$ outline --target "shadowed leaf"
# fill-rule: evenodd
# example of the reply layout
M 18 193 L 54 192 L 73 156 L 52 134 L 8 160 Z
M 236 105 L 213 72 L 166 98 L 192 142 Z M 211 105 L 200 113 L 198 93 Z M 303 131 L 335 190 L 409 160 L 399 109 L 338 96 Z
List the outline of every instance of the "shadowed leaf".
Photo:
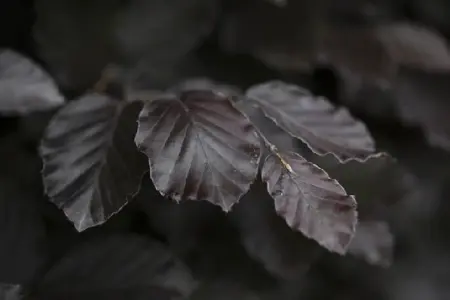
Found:
M 209 91 L 186 91 L 177 96 L 168 96 L 146 103 L 139 117 L 139 127 L 135 138 L 136 146 L 149 157 L 150 175 L 158 191 L 163 195 L 171 197 L 177 201 L 184 200 L 205 200 L 222 207 L 223 211 L 229 211 L 242 195 L 246 193 L 256 176 L 261 153 L 261 146 L 255 129 L 249 120 L 233 106 L 226 96 Z
M 137 192 L 142 176 L 146 169 L 145 157 L 138 152 L 133 142 L 133 138 L 137 125 L 135 121 L 141 106 L 138 102 L 129 104 L 115 100 L 99 94 L 90 94 L 72 102 L 58 112 L 49 124 L 42 141 L 40 150 L 43 161 L 43 168 L 42 172 L 45 190 L 51 201 L 64 210 L 65 214 L 74 224 L 77 230 L 81 231 L 93 226 L 101 224 L 118 211 L 127 203 L 127 198 Z
M 357 221 L 356 203 L 354 197 L 347 194 L 341 185 L 336 181 L 330 178 L 327 173 L 315 165 L 307 161 L 298 154 L 290 152 L 281 154 L 272 154 L 266 158 L 262 171 L 262 179 L 267 185 L 267 190 L 275 201 L 275 208 L 278 214 L 285 219 L 290 227 L 301 232 L 307 237 L 315 240 L 326 249 L 341 254 L 345 254 L 354 234 Z

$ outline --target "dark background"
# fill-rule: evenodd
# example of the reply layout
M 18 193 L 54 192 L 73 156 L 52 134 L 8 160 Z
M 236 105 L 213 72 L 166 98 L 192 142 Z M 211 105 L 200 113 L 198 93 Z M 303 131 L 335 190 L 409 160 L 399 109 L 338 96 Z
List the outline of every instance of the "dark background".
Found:
M 13 49 L 34 59 L 51 73 L 67 97 L 71 100 L 93 85 L 107 62 L 118 62 L 127 69 L 134 85 L 147 88 L 167 88 L 189 77 L 206 77 L 243 88 L 269 79 L 280 79 L 303 86 L 339 105 L 345 105 L 368 125 L 380 148 L 397 158 L 398 165 L 358 164 L 338 166 L 318 158 L 310 158 L 328 169 L 358 198 L 364 218 L 388 221 L 395 238 L 391 267 L 372 266 L 359 258 L 328 253 L 289 229 L 271 210 L 271 202 L 255 189 L 227 216 L 207 203 L 189 203 L 175 204 L 159 196 L 148 180 L 144 180 L 141 192 L 124 210 L 103 225 L 79 234 L 59 210 L 43 196 L 37 147 L 45 126 L 54 112 L 36 113 L 21 117 L 0 117 L 0 207 L 7 207 L 8 200 L 20 203 L 20 217 L 14 225 L 0 230 L 0 282 L 35 286 L 50 267 L 81 241 L 100 238 L 112 233 L 128 234 L 134 233 L 163 242 L 188 265 L 200 286 L 190 297 L 194 299 L 366 299 L 419 300 L 450 299 L 449 187 L 450 163 L 446 138 L 450 132 L 450 91 L 449 70 L 437 72 L 417 66 L 402 68 L 391 89 L 382 89 L 373 79 L 383 72 L 379 53 L 361 35 L 353 33 L 338 35 L 344 29 L 363 29 L 403 22 L 426 26 L 446 39 L 450 36 L 450 2 L 445 0 L 370 0 L 316 1 L 290 0 L 285 8 L 263 0 L 1 0 L 0 5 L 0 47 Z M 348 42 L 335 44 L 337 57 L 333 64 L 313 64 L 311 58 L 317 55 L 315 44 L 322 30 L 328 31 L 339 40 Z M 437 130 L 443 141 L 434 143 L 428 130 Z M 26 230 L 39 223 L 43 226 L 39 236 Z M 0 224 L 7 224 L 8 216 L 0 210 Z M 301 144 L 294 144 L 298 151 L 310 156 Z M 286 145 L 292 142 L 288 137 L 280 137 Z M 349 65 L 350 73 L 340 72 Z

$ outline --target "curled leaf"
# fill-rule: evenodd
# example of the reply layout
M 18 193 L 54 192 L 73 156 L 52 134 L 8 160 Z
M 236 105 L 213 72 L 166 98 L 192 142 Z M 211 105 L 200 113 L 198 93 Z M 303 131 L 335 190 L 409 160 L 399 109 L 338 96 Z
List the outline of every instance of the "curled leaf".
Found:
M 137 147 L 149 157 L 150 175 L 156 187 L 161 193 L 178 201 L 185 200 L 205 200 L 222 207 L 223 211 L 229 211 L 242 195 L 246 193 L 257 175 L 258 165 L 261 154 L 261 146 L 255 129 L 249 120 L 233 106 L 226 96 L 209 91 L 186 91 L 177 96 L 171 96 L 146 103 L 140 114 L 138 130 L 135 139 Z
M 365 125 L 351 116 L 348 110 L 344 108 L 335 108 L 327 99 L 320 97 L 316 97 L 307 91 L 297 86 L 277 81 L 272 81 L 251 87 L 247 90 L 246 95 L 248 99 L 258 105 L 263 111 L 266 116 L 291 135 L 303 141 L 316 153 L 320 155 L 332 154 L 342 162 L 353 159 L 362 161 L 374 155 L 375 144 Z
M 93 226 L 101 224 L 118 211 L 127 203 L 127 197 L 133 195 L 138 189 L 142 176 L 145 171 L 145 157 L 138 152 L 133 142 L 133 136 L 137 126 L 135 119 L 142 105 L 136 102 L 128 104 L 99 94 L 90 94 L 72 102 L 58 112 L 49 124 L 42 141 L 40 149 L 43 165 L 42 173 L 45 190 L 51 201 L 64 210 L 65 214 L 74 224 L 77 230 L 81 231 Z
M 275 208 L 278 214 L 282 216 L 290 227 L 301 232 L 307 237 L 315 240 L 326 249 L 341 254 L 345 254 L 354 234 L 357 221 L 356 202 L 353 196 L 348 195 L 344 189 L 337 181 L 330 178 L 327 173 L 315 165 L 307 161 L 298 154 L 290 152 L 281 154 L 279 153 L 268 156 L 262 168 L 262 179 L 267 185 L 267 190 L 275 201 Z

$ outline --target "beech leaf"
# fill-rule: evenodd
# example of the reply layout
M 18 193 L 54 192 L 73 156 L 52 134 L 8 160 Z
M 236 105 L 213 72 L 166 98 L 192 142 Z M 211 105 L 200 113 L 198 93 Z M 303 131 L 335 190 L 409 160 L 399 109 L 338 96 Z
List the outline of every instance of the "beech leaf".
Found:
M 11 50 L 5 49 L 0 49 L 0 112 L 3 114 L 26 114 L 31 112 L 52 109 L 63 104 L 64 100 L 52 78 L 42 69 L 36 64 L 29 59 Z
M 290 227 L 301 232 L 307 237 L 315 240 L 326 249 L 341 254 L 345 254 L 354 234 L 357 221 L 356 202 L 353 196 L 348 195 L 344 189 L 337 181 L 330 178 L 326 172 L 294 152 L 270 154 L 267 158 L 262 169 L 262 180 L 266 183 L 268 192 L 275 201 L 275 208 L 278 214 L 283 217 Z
M 93 226 L 101 224 L 127 204 L 127 198 L 137 192 L 142 176 L 146 169 L 145 157 L 138 152 L 133 142 L 133 138 L 137 125 L 135 121 L 142 104 L 136 102 L 127 104 L 100 94 L 88 94 L 69 104 L 58 112 L 49 124 L 42 141 L 40 149 L 43 165 L 42 173 L 45 190 L 51 201 L 64 211 L 69 220 L 73 222 L 77 230 L 81 231 Z
M 205 200 L 222 207 L 223 211 L 229 211 L 242 195 L 246 193 L 257 174 L 259 161 L 261 156 L 261 146 L 256 130 L 252 124 L 240 111 L 235 108 L 226 96 L 210 91 L 197 91 L 184 91 L 177 96 L 167 96 L 146 103 L 140 114 L 138 130 L 135 139 L 137 147 L 149 157 L 150 177 L 160 193 L 177 201 L 186 200 Z
M 291 135 L 303 141 L 316 153 L 320 155 L 332 154 L 342 162 L 353 159 L 363 161 L 374 155 L 375 144 L 365 125 L 351 116 L 348 110 L 344 108 L 336 108 L 326 99 L 322 97 L 316 97 L 307 91 L 297 86 L 277 81 L 272 81 L 253 86 L 247 90 L 246 97 L 260 107 L 266 116 Z
M 173 257 L 169 250 L 158 243 L 143 237 L 132 235 L 107 235 L 86 241 L 75 247 L 70 251 L 46 273 L 32 294 L 33 299 L 45 300 L 60 299 L 74 300 L 117 299 L 137 300 L 142 299 L 159 299 L 164 300 L 179 299 L 180 295 L 187 297 L 197 285 L 187 268 Z

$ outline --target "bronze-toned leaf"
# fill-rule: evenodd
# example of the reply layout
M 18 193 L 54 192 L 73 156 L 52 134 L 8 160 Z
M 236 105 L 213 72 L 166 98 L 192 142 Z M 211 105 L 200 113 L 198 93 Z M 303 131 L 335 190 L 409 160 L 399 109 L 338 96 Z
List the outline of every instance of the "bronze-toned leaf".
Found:
M 289 226 L 296 230 L 301 232 L 307 237 L 315 240 L 326 249 L 341 254 L 345 254 L 354 234 L 357 221 L 356 203 L 354 197 L 347 194 L 343 187 L 335 180 L 331 179 L 326 172 L 297 154 L 291 152 L 271 154 L 266 160 L 262 170 L 262 179 L 267 185 L 267 190 L 275 201 L 275 208 L 278 214 L 283 217 Z
M 135 138 L 136 146 L 149 157 L 150 175 L 155 185 L 161 194 L 171 197 L 177 201 L 186 200 L 205 200 L 222 207 L 223 211 L 229 211 L 242 195 L 246 193 L 256 176 L 261 153 L 261 146 L 256 130 L 249 120 L 238 110 L 234 107 L 226 96 L 210 91 L 186 91 L 177 96 L 168 96 L 146 103 L 140 114 L 138 130 Z

